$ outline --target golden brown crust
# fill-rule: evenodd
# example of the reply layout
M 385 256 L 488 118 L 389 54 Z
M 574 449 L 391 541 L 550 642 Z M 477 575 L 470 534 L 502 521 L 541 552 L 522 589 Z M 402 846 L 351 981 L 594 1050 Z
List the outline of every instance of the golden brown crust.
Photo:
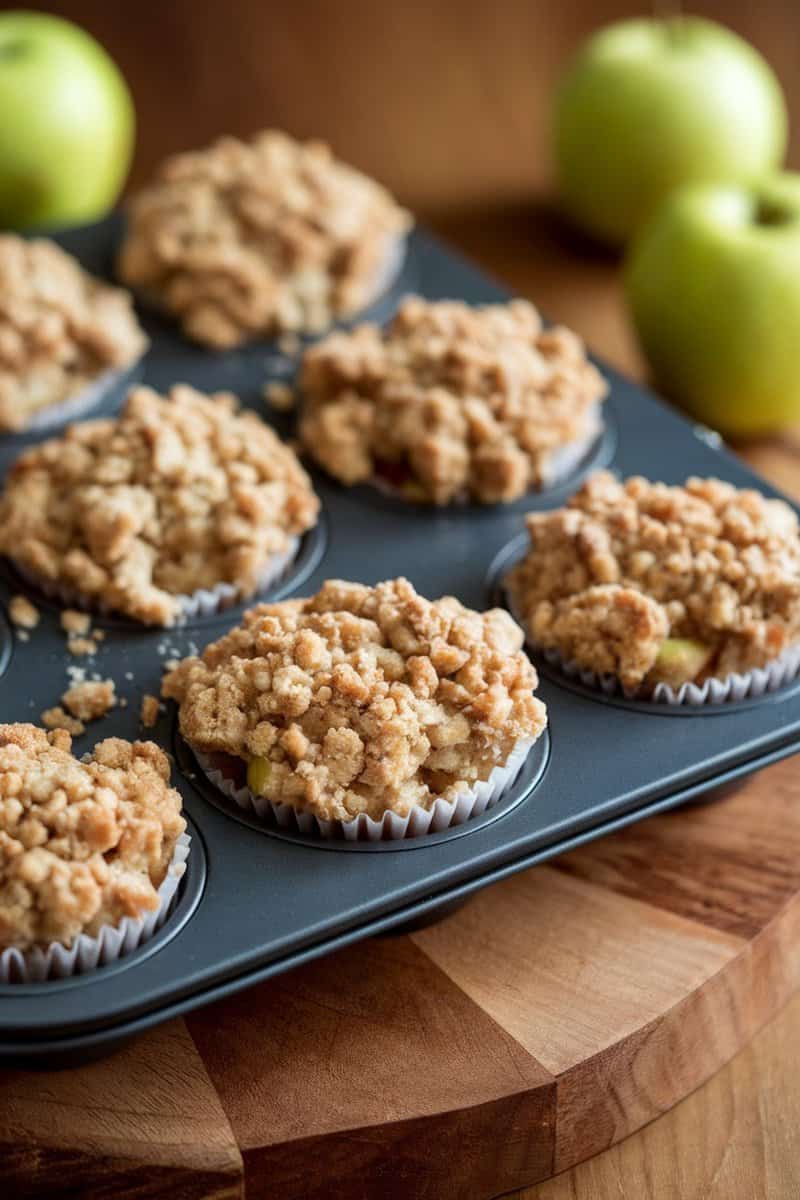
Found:
M 120 254 L 119 275 L 131 286 L 142 289 L 179 318 L 188 336 L 217 348 L 229 348 L 255 336 L 286 330 L 322 331 L 337 318 L 356 313 L 373 298 L 387 260 L 410 225 L 410 218 L 379 184 L 333 158 L 327 146 L 317 142 L 299 143 L 282 132 L 264 131 L 246 143 L 227 136 L 204 150 L 168 157 L 151 184 L 136 195 L 129 205 L 127 235 Z
M 180 794 L 169 786 L 169 760 L 153 743 L 131 743 L 114 738 L 99 743 L 85 762 L 70 754 L 70 736 L 64 732 L 48 733 L 29 724 L 0 725 L 0 949 L 14 945 L 23 949 L 56 941 L 67 943 L 82 932 L 94 935 L 103 924 L 117 925 L 124 916 L 138 917 L 158 906 L 157 891 L 166 874 L 179 835 L 185 830 Z
M 27 450 L 11 469 L 0 503 L 0 550 L 40 579 L 78 591 L 91 604 L 102 604 L 146 623 L 169 625 L 181 615 L 178 596 L 228 581 L 245 597 L 253 596 L 269 559 L 288 550 L 292 538 L 315 524 L 320 504 L 295 454 L 252 412 L 237 412 L 235 397 L 222 393 L 208 397 L 186 386 L 175 386 L 167 399 L 144 387 L 132 390 L 120 417 L 72 425 L 63 435 Z
M 377 819 L 388 809 L 405 816 L 414 804 L 429 808 L 438 796 L 449 797 L 489 775 L 494 767 L 505 762 L 517 741 L 538 736 L 547 721 L 544 705 L 533 696 L 537 674 L 522 649 L 522 633 L 501 609 L 477 614 L 449 596 L 431 603 L 417 594 L 408 580 L 400 579 L 372 586 L 329 580 L 313 598 L 258 606 L 246 614 L 242 625 L 206 648 L 202 658 L 187 658 L 165 676 L 162 695 L 178 701 L 181 732 L 192 745 L 206 753 L 222 752 L 241 759 L 264 758 L 271 764 L 265 796 L 326 819 L 347 820 L 363 812 Z
M 82 270 L 78 262 L 53 242 L 45 239 L 27 240 L 10 234 L 0 235 L 0 432 L 23 430 L 36 412 L 76 396 L 108 369 L 123 369 L 138 360 L 147 348 L 147 339 L 136 318 L 128 292 L 108 286 Z
M 544 482 L 554 450 L 588 436 L 596 422 L 597 407 L 608 389 L 575 335 L 562 328 L 544 330 L 534 306 L 521 300 L 475 308 L 456 301 L 429 302 L 413 296 L 405 301 L 386 330 L 371 324 L 332 334 L 305 353 L 300 380 L 303 405 L 300 433 L 307 450 L 333 475 L 349 486 L 384 474 L 414 498 L 441 505 L 466 495 L 484 503 L 510 502 Z
M 633 477 L 621 483 L 606 471 L 594 474 L 564 508 L 526 517 L 532 545 L 525 559 L 510 573 L 507 583 L 512 604 L 534 642 L 587 669 L 616 675 L 627 690 L 639 687 L 651 671 L 666 637 L 693 639 L 714 649 L 710 673 L 721 678 L 767 664 L 800 637 L 800 538 L 796 516 L 787 504 L 715 479 L 690 478 L 682 488 Z

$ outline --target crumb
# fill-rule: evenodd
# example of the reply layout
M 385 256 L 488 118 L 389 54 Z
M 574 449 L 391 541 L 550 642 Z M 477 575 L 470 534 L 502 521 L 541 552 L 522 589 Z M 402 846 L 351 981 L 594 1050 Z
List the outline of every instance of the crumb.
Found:
M 9 616 L 14 625 L 19 629 L 32 630 L 39 624 L 40 618 L 39 610 L 23 595 L 15 595 L 9 603 L 8 610 Z
M 79 637 L 70 637 L 67 641 L 67 647 L 70 654 L 74 656 L 93 656 L 97 650 L 97 643 L 93 638 Z
M 294 357 L 299 354 L 302 347 L 302 342 L 297 333 L 291 332 L 287 332 L 280 336 L 277 343 L 279 349 L 281 353 L 289 357 Z
M 87 613 L 82 611 L 66 609 L 61 612 L 60 619 L 60 623 L 63 630 L 68 634 L 78 636 L 86 636 L 90 633 L 91 625 L 91 616 Z
M 150 694 L 145 694 L 142 699 L 140 713 L 140 721 L 143 726 L 147 728 L 152 728 L 156 723 L 158 718 L 160 707 L 158 698 Z
M 266 384 L 263 390 L 264 397 L 268 405 L 276 411 L 283 412 L 291 411 L 295 404 L 295 392 L 289 385 L 277 382 L 271 382 Z
M 85 722 L 99 719 L 105 716 L 116 703 L 115 684 L 112 679 L 97 681 L 86 681 L 73 684 L 61 697 L 62 704 L 72 715 Z
M 40 718 L 42 724 L 49 729 L 59 729 L 64 730 L 73 736 L 79 736 L 85 732 L 85 726 L 83 722 L 67 713 L 63 707 L 55 706 L 42 712 Z

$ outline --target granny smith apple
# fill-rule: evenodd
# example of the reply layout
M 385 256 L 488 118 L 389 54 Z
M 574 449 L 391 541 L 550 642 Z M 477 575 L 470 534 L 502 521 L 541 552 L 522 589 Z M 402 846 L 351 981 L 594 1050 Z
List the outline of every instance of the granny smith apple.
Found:
M 756 185 L 720 184 L 690 185 L 670 195 L 631 247 L 625 273 L 627 295 L 638 337 L 660 388 L 703 422 L 724 433 L 741 436 L 771 432 L 800 419 L 800 174 L 777 173 Z
M 787 114 L 781 88 L 766 61 L 740 37 L 716 23 L 689 16 L 663 19 L 629 19 L 601 30 L 584 44 L 560 85 L 555 108 L 555 155 L 562 196 L 568 213 L 587 233 L 610 243 L 623 244 L 669 191 L 685 182 L 713 180 L 742 181 L 782 165 L 787 141 Z
M 115 201 L 128 171 L 134 139 L 134 112 L 130 93 L 117 67 L 99 44 L 79 27 L 57 17 L 24 11 L 0 13 L 0 227 L 17 228 L 62 226 L 90 221 L 102 215 Z

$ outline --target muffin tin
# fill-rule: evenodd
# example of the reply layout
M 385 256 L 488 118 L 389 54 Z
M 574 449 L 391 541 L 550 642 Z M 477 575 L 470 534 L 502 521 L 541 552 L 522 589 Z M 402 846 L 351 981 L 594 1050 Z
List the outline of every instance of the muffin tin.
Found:
M 157 694 L 164 661 L 196 651 L 238 621 L 241 606 L 175 630 L 147 630 L 121 618 L 95 618 L 107 634 L 94 660 L 70 658 L 59 624 L 59 608 L 4 568 L 0 574 L 0 606 L 20 592 L 36 602 L 42 620 L 26 642 L 15 636 L 0 611 L 0 722 L 36 721 L 67 687 L 66 667 L 75 664 L 114 681 L 126 703 L 92 726 L 74 748 L 80 752 L 105 736 L 150 737 L 172 753 L 192 836 L 192 849 L 176 908 L 160 932 L 142 948 L 113 965 L 64 981 L 0 987 L 0 1060 L 50 1065 L 84 1061 L 145 1028 L 363 937 L 434 916 L 488 883 L 654 812 L 681 804 L 795 752 L 800 740 L 800 682 L 752 702 L 694 710 L 607 699 L 565 679 L 540 662 L 540 695 L 549 706 L 549 732 L 538 741 L 511 795 L 483 816 L 443 833 L 400 842 L 348 843 L 312 839 L 265 827 L 232 806 L 203 779 L 176 730 L 174 710 L 164 712 L 154 730 L 141 731 L 138 710 L 143 693 Z M 689 473 L 713 474 L 778 495 L 704 431 L 692 426 L 644 391 L 600 365 L 611 384 L 604 431 L 575 473 L 557 487 L 504 508 L 457 506 L 439 511 L 405 503 L 366 486 L 346 490 L 311 468 L 324 511 L 319 527 L 304 537 L 298 561 L 269 597 L 312 593 L 326 577 L 372 582 L 404 573 L 429 599 L 450 592 L 475 609 L 504 600 L 498 580 L 524 548 L 523 512 L 562 503 L 589 469 L 608 464 L 615 470 L 681 483 Z M 260 396 L 265 381 L 290 378 L 295 365 L 276 345 L 263 343 L 221 356 L 190 344 L 163 319 L 143 313 L 153 345 L 138 374 L 159 391 L 180 380 L 209 391 L 230 388 L 287 436 L 292 416 L 271 413 Z M 383 321 L 405 291 L 478 303 L 506 298 L 498 286 L 422 230 L 413 233 L 401 279 L 366 316 Z M 108 276 L 120 227 L 116 218 L 58 239 L 90 269 Z M 5 472 L 30 436 L 0 438 L 0 472 Z M 99 408 L 110 412 L 119 395 Z

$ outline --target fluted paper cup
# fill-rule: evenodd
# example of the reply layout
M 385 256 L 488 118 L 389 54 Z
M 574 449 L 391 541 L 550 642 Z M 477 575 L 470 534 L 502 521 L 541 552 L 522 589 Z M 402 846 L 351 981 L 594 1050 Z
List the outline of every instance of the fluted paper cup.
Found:
M 208 756 L 193 748 L 193 752 L 202 771 L 211 784 L 245 811 L 252 813 L 266 824 L 307 835 L 350 841 L 378 841 L 420 837 L 463 824 L 489 810 L 507 795 L 517 780 L 530 750 L 537 739 L 521 739 L 514 747 L 505 764 L 494 767 L 486 781 L 480 781 L 451 800 L 437 798 L 429 809 L 416 805 L 405 817 L 387 810 L 379 820 L 362 813 L 348 821 L 322 819 L 309 812 L 256 795 L 246 786 L 240 786 L 215 765 Z

